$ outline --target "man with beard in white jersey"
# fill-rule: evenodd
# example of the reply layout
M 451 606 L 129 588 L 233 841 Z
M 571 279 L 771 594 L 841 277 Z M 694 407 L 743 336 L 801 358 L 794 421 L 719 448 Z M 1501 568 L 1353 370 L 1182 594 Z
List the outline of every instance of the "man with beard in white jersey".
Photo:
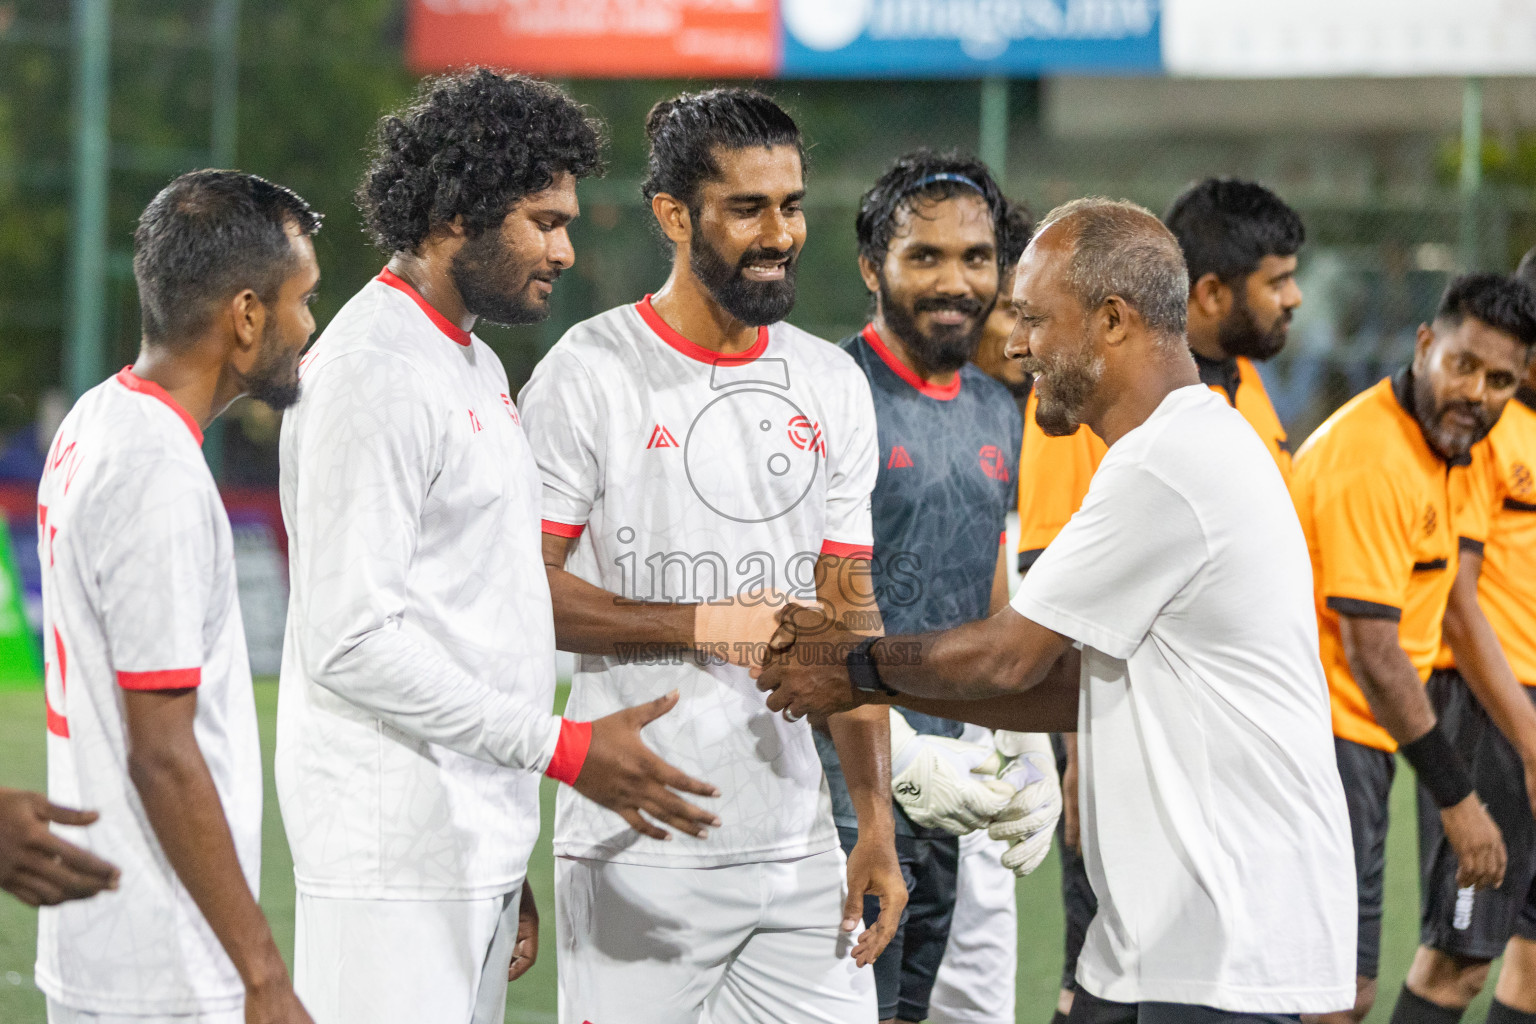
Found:
M 37 977 L 51 1024 L 310 1024 L 258 904 L 263 790 L 255 704 L 237 593 L 231 526 L 201 449 L 204 428 L 243 393 L 281 411 L 298 398 L 298 359 L 315 326 L 308 307 L 318 289 L 319 271 L 311 239 L 320 218 L 292 191 L 238 171 L 197 171 L 174 180 L 144 209 L 135 236 L 134 270 L 142 312 L 143 338 L 137 362 L 81 396 L 54 436 L 38 492 L 39 555 L 43 582 L 49 794 L 54 800 L 99 808 L 100 820 L 92 829 L 63 828 L 63 836 L 122 865 L 120 888 L 110 895 L 43 909 L 39 917 Z
M 572 327 L 539 365 L 518 400 L 544 481 L 544 543 L 560 647 L 581 654 L 569 709 L 587 716 L 680 688 L 678 711 L 650 727 L 650 737 L 665 757 L 721 786 L 720 827 L 705 843 L 637 838 L 616 816 L 578 794 L 560 793 L 555 838 L 561 1022 L 568 1024 L 738 1024 L 785 1021 L 874 1024 L 877 1004 L 869 965 L 887 944 L 907 898 L 893 843 L 888 713 L 875 708 L 812 722 L 789 722 L 767 711 L 748 674 L 773 633 L 786 596 L 824 604 L 855 627 L 878 633 L 880 617 L 869 592 L 870 496 L 876 474 L 876 423 L 866 378 L 845 352 L 782 322 L 793 306 L 795 263 L 805 238 L 801 136 L 795 122 L 767 96 L 745 89 L 720 89 L 659 102 L 646 120 L 651 154 L 643 192 L 673 253 L 670 276 L 660 292 Z M 859 841 L 844 864 L 811 728 L 831 732 L 858 812 Z M 869 929 L 857 935 L 865 893 L 880 897 L 880 915 Z
M 495 353 L 469 332 L 477 319 L 523 324 L 544 318 L 553 281 L 574 259 L 566 228 L 578 212 L 575 182 L 599 167 L 599 127 L 557 88 L 525 78 L 478 70 L 427 82 L 412 105 L 381 120 L 376 151 L 358 193 L 368 226 L 391 261 L 334 319 L 304 363 L 305 397 L 283 423 L 280 497 L 290 540 L 291 595 L 279 700 L 277 782 L 297 883 L 295 982 L 324 1024 L 488 1024 L 504 1018 L 507 986 L 531 966 L 537 951 L 537 916 L 524 875 L 539 825 L 539 773 L 564 781 L 650 835 L 666 835 L 639 810 L 677 828 L 701 834 L 714 816 L 683 801 L 666 786 L 710 796 L 714 789 L 671 770 L 642 744 L 638 729 L 670 708 L 675 696 L 588 722 L 551 715 L 555 679 L 553 622 L 539 544 L 539 478 Z

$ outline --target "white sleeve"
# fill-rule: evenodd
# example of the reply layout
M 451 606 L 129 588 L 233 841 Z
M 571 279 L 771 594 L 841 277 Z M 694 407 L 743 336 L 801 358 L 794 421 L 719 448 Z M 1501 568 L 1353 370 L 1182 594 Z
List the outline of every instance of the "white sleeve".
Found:
M 584 365 L 557 349 L 542 359 L 518 397 L 519 412 L 542 479 L 542 514 L 544 531 L 573 538 L 586 526 L 599 488 L 601 460 L 597 432 L 606 419 L 600 412 L 598 391 Z
M 860 552 L 867 556 L 873 544 L 871 498 L 879 467 L 877 423 L 873 400 L 866 377 L 854 365 L 848 368 L 850 379 L 844 404 L 845 419 L 827 431 L 828 449 L 824 553 L 841 554 Z
M 1209 557 L 1204 532 L 1187 500 L 1155 474 L 1137 465 L 1106 465 L 1097 472 L 1083 505 L 1043 553 L 1024 578 L 1011 604 L 1016 611 L 1037 623 L 1115 658 L 1128 659 L 1144 640 L 1161 610 L 1193 577 Z
M 110 527 L 111 540 L 105 545 L 95 567 L 100 596 L 102 620 L 113 671 L 120 687 L 137 690 L 190 688 L 199 685 L 206 652 L 205 637 L 215 572 L 218 520 L 225 513 L 205 469 L 163 459 L 135 469 L 116 491 L 112 505 L 120 520 Z
M 290 450 L 295 465 L 283 467 L 296 475 L 295 521 L 288 525 L 302 552 L 292 589 L 305 595 L 305 612 L 300 621 L 304 670 L 312 680 L 413 737 L 490 762 L 533 771 L 546 769 L 559 735 L 559 717 L 495 688 L 461 670 L 442 646 L 420 632 L 403 630 L 409 573 L 427 495 L 442 461 L 441 439 L 446 429 L 410 366 L 389 357 L 360 353 L 335 359 L 304 378 L 304 431 Z

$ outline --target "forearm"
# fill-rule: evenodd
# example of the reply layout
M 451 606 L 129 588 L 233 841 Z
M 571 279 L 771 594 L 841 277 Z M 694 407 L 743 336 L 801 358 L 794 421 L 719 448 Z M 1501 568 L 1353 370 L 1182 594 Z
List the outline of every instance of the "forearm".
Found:
M 1395 623 L 1386 623 L 1391 626 L 1390 635 L 1380 630 L 1350 638 L 1346 629 L 1345 651 L 1352 673 L 1366 698 L 1375 719 L 1399 744 L 1405 745 L 1426 735 L 1435 726 L 1436 718 L 1417 672 L 1398 642 Z
M 971 700 L 1025 692 L 1043 681 L 1069 644 L 1064 638 L 1043 628 L 1006 607 L 993 616 L 941 632 L 883 638 L 871 652 L 884 683 L 908 696 L 954 700 Z
M 242 872 L 217 789 L 190 731 L 183 740 L 149 751 L 134 749 L 129 756 L 129 774 L 145 808 L 146 815 L 173 870 L 207 921 L 248 989 L 286 981 L 286 970 L 267 923 Z
M 546 564 L 554 610 L 556 641 L 559 649 L 574 653 L 623 657 L 625 650 L 640 647 L 660 653 L 668 651 L 683 652 L 692 651 L 695 609 L 692 604 L 641 602 L 627 599 L 583 580 L 559 566 Z
M 891 791 L 889 711 L 883 706 L 868 706 L 831 715 L 826 720 L 827 729 L 833 740 L 857 816 L 860 834 L 888 834 L 893 827 Z
M 1024 732 L 1056 732 L 1073 733 L 1077 730 L 1080 686 L 1078 652 L 1073 650 L 1060 659 L 1039 685 L 1017 694 L 970 700 L 917 698 L 903 694 L 879 698 L 881 705 L 894 704 L 924 713 L 1001 730 Z
M 495 688 L 461 670 L 445 651 L 398 628 L 379 626 L 332 640 L 313 636 L 307 646 L 322 652 L 305 664 L 312 680 L 415 739 L 443 746 L 479 760 L 533 772 L 544 771 L 555 746 L 561 720 L 547 707 L 540 707 Z
M 1528 765 L 1536 761 L 1536 710 L 1511 668 L 1495 633 L 1475 600 L 1475 575 L 1470 594 L 1462 591 L 1460 580 L 1449 605 L 1444 623 L 1445 637 L 1455 656 L 1458 670 L 1490 717 Z

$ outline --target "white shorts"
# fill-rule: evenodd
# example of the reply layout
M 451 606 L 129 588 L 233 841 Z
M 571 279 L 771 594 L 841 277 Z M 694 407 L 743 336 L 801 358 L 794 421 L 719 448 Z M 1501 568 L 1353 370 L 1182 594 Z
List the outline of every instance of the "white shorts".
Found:
M 1008 847 L 1005 842 L 991 839 L 983 829 L 961 837 L 956 906 L 949 936 L 930 999 L 930 1024 L 1015 1024 L 1017 949 L 1017 904 L 1015 875 L 1001 864 L 1001 857 Z
M 488 899 L 431 901 L 325 898 L 298 894 L 296 904 L 294 984 L 296 992 L 317 1024 L 503 1024 L 507 995 L 507 972 L 516 938 L 521 881 L 508 893 Z
M 214 1012 L 183 1015 L 152 1015 L 101 1013 L 74 1009 L 59 1003 L 50 997 L 47 1001 L 47 1024 L 244 1024 L 245 1018 L 243 1007 Z
M 844 854 L 835 850 L 799 859 L 705 868 L 667 868 L 568 858 L 555 860 L 560 1023 L 572 1024 L 876 1024 L 877 1004 L 872 969 L 856 967 L 850 953 L 855 939 L 839 928 L 846 888 Z

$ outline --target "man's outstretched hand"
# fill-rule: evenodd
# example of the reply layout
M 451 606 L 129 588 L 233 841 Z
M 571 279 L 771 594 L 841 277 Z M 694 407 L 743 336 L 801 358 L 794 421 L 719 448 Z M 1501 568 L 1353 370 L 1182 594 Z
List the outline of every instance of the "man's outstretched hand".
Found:
M 810 714 L 826 715 L 849 710 L 859 705 L 846 669 L 846 658 L 867 636 L 842 630 L 829 620 L 821 609 L 792 604 L 781 613 L 780 628 L 769 644 L 767 659 L 761 671 L 754 671 L 759 689 L 767 693 L 766 706 L 773 711 L 782 711 L 791 721 Z
M 118 885 L 119 873 L 115 866 L 53 835 L 48 828 L 50 822 L 83 827 L 97 820 L 96 812 L 73 810 L 55 805 L 39 794 L 0 788 L 0 887 L 30 906 L 53 905 L 69 900 L 86 898 Z
M 641 728 L 670 711 L 680 698 L 676 690 L 664 697 L 594 720 L 589 751 L 573 786 L 578 793 L 619 814 L 633 829 L 658 840 L 670 840 L 670 834 L 643 816 L 640 812 L 677 830 L 701 839 L 707 836 L 707 828 L 720 826 L 718 817 L 681 798 L 673 790 L 707 797 L 719 796 L 719 791 L 713 786 L 687 776 L 656 755 L 644 743 L 640 735 Z

